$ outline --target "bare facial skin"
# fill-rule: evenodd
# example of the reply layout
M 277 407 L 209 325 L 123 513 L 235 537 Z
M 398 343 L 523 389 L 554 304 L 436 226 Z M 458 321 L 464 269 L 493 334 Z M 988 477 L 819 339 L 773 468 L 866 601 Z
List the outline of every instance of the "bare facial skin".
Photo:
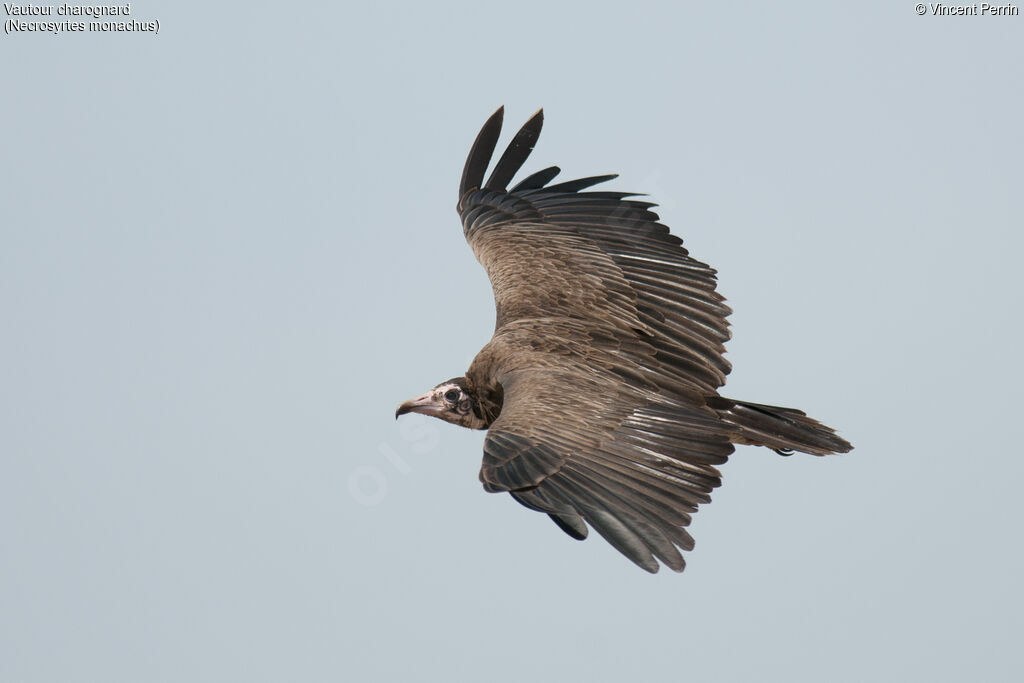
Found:
M 448 382 L 439 385 L 422 395 L 402 403 L 396 411 L 396 419 L 407 413 L 414 412 L 435 417 L 451 423 L 473 429 L 481 429 L 485 427 L 484 421 L 473 412 L 473 400 L 463 388 L 456 383 Z

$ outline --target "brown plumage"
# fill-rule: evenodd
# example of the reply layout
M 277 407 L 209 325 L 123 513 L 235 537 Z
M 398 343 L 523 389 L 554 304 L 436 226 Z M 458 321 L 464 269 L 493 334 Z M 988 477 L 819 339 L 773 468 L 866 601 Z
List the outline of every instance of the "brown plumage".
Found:
M 399 407 L 396 415 L 417 411 L 471 428 L 488 429 L 480 477 L 486 491 L 507 492 L 525 506 L 546 513 L 569 535 L 582 540 L 591 526 L 627 557 L 647 571 L 656 572 L 660 561 L 678 572 L 686 566 L 679 550 L 692 550 L 693 540 L 685 529 L 697 508 L 721 482 L 717 466 L 725 462 L 737 443 L 767 446 L 784 454 L 797 451 L 818 455 L 847 452 L 853 447 L 830 429 L 797 410 L 730 400 L 717 395 L 731 367 L 723 357 L 730 310 L 716 291 L 715 270 L 690 256 L 652 210 L 653 204 L 632 199 L 633 193 L 583 191 L 616 176 L 598 176 L 548 186 L 560 169 L 546 168 L 505 190 L 537 142 L 543 119 L 540 111 L 524 125 L 484 181 L 501 129 L 503 109 L 499 109 L 484 125 L 469 154 L 460 185 L 458 207 L 467 240 L 491 280 L 496 304 L 496 329 L 492 340 L 480 351 L 464 377 L 450 380 Z

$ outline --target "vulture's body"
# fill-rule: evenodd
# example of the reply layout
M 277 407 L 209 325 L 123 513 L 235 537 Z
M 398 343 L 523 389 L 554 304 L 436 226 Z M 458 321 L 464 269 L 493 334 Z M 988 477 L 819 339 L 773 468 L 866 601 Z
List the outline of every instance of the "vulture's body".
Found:
M 471 150 L 460 185 L 458 208 L 468 243 L 487 272 L 494 290 L 497 319 L 494 337 L 478 354 L 464 377 L 453 379 L 402 405 L 397 414 L 420 412 L 468 427 L 488 430 L 480 478 L 488 492 L 509 492 L 519 503 L 546 513 L 573 538 L 585 538 L 589 525 L 642 568 L 655 573 L 660 561 L 679 572 L 685 564 L 678 549 L 691 550 L 694 542 L 685 529 L 697 508 L 721 482 L 716 466 L 725 462 L 737 443 L 822 455 L 850 451 L 850 444 L 801 411 L 726 399 L 717 394 L 731 368 L 723 356 L 730 310 L 716 291 L 715 270 L 691 257 L 645 202 L 628 199 L 629 193 L 583 191 L 614 176 L 599 176 L 549 186 L 558 168 L 544 169 L 505 189 L 532 150 L 543 121 L 539 111 L 517 134 L 485 183 L 484 176 L 501 130 L 502 108 L 486 122 Z

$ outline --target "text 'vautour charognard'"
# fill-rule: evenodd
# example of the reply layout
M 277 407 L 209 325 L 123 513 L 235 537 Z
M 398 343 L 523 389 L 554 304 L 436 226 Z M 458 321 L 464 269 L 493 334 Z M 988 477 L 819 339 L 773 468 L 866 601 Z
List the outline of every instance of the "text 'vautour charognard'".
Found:
M 120 5 L 83 5 L 66 3 L 58 5 L 47 5 L 4 3 L 4 7 L 7 17 L 4 23 L 4 30 L 6 34 L 27 33 L 60 34 L 85 32 L 116 33 L 145 33 L 158 34 L 160 29 L 160 19 L 146 19 L 140 20 L 133 17 L 131 3 Z

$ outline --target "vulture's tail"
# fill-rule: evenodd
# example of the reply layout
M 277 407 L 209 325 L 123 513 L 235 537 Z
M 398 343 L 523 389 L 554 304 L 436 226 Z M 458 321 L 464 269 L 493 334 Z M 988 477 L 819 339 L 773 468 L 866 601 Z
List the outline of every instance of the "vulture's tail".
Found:
M 807 416 L 801 410 L 745 402 L 716 396 L 707 398 L 708 405 L 717 411 L 723 421 L 738 428 L 740 438 L 735 442 L 766 446 L 788 455 L 789 450 L 818 455 L 849 452 L 853 448 L 851 444 L 837 435 L 833 429 Z

